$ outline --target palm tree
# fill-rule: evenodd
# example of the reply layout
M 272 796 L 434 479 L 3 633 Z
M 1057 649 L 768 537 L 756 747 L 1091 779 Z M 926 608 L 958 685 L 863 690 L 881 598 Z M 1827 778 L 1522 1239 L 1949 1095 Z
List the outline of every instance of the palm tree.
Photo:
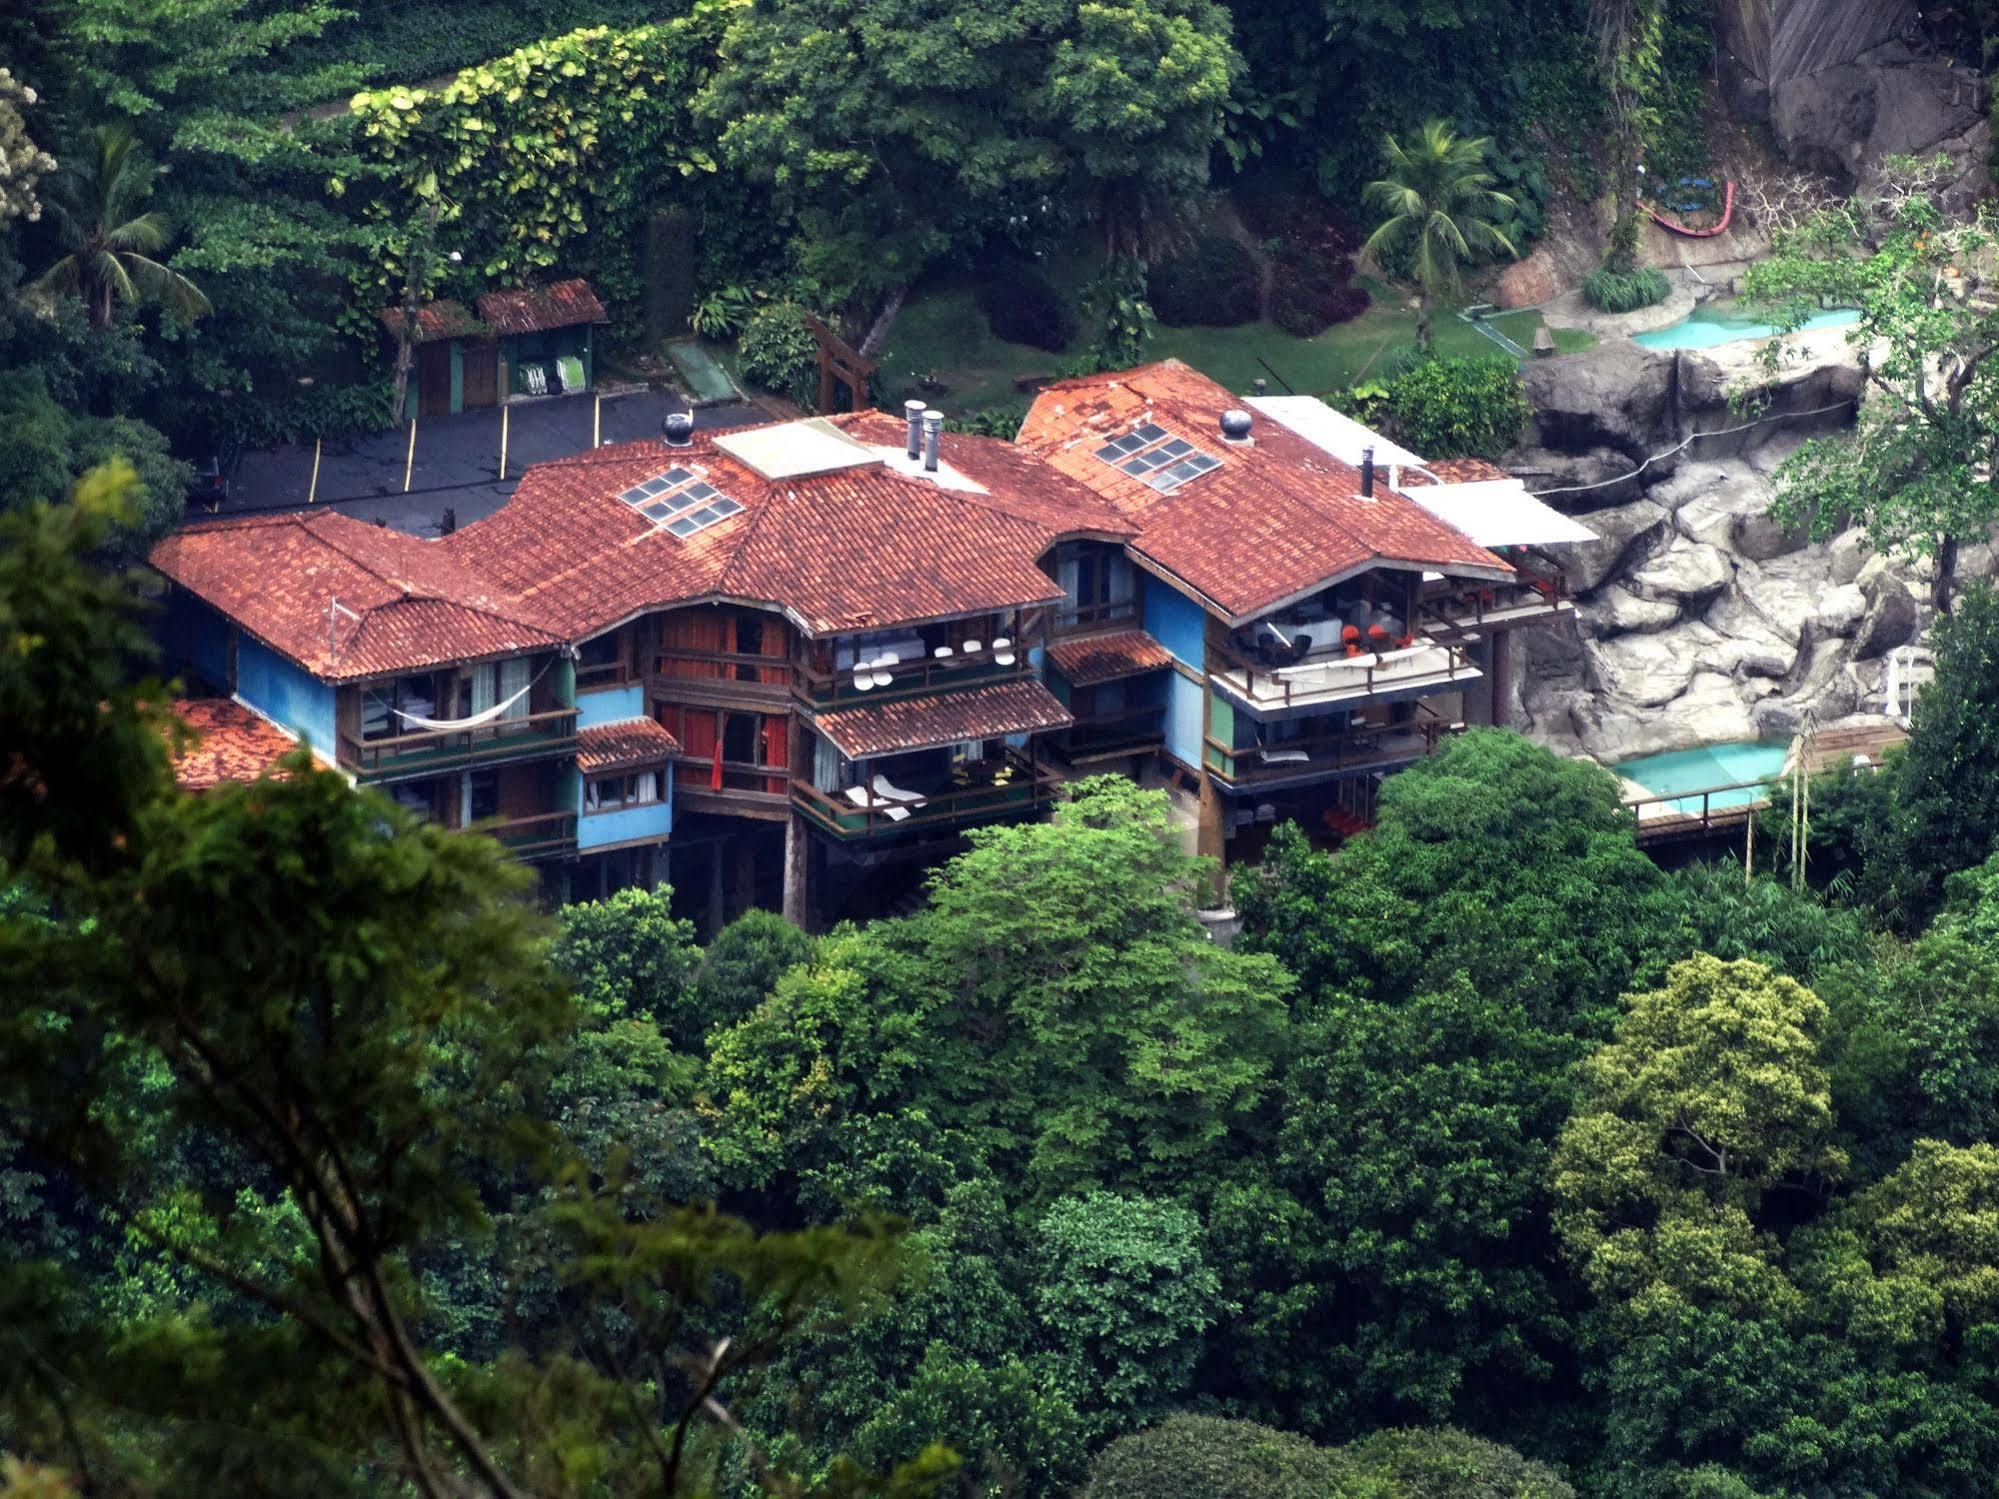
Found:
M 1501 251 L 1517 257 L 1518 251 L 1493 220 L 1514 206 L 1514 199 L 1493 187 L 1494 178 L 1484 165 L 1489 138 L 1461 139 L 1446 121 L 1434 118 L 1423 126 L 1417 142 L 1406 148 L 1391 135 L 1383 143 L 1388 175 L 1364 188 L 1364 201 L 1387 216 L 1364 243 L 1363 251 L 1379 260 L 1383 252 L 1411 245 L 1411 265 L 1418 288 L 1418 344 L 1426 350 L 1430 345 L 1430 304 L 1461 289 L 1464 268 L 1476 251 Z
M 67 253 L 32 284 L 31 290 L 46 298 L 73 293 L 83 299 L 90 326 L 100 329 L 110 325 L 116 303 L 154 303 L 171 307 L 192 318 L 212 312 L 210 301 L 193 282 L 152 257 L 171 241 L 171 225 L 164 213 L 143 210 L 157 170 L 139 154 L 131 127 L 120 124 L 97 128 L 90 137 L 93 152 L 88 173 L 74 173 L 51 194 L 47 206 Z

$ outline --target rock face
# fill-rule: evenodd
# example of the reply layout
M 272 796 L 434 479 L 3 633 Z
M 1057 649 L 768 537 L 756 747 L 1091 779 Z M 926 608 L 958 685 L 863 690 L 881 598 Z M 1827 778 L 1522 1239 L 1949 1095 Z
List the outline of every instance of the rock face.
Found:
M 1552 253 L 1545 246 L 1536 249 L 1520 260 L 1506 267 L 1499 277 L 1496 295 L 1498 306 L 1507 309 L 1533 307 L 1550 300 L 1566 288 L 1561 269 Z
M 1879 701 L 1883 652 L 1920 638 L 1929 618 L 1919 565 L 1874 554 L 1858 529 L 1817 544 L 1771 519 L 1775 469 L 1805 434 L 1828 424 L 1816 410 L 1857 389 L 1857 374 L 1836 340 L 1814 349 L 1815 362 L 1767 375 L 1769 406 L 1795 418 L 1754 428 L 1739 441 L 1681 444 L 1686 435 L 1742 422 L 1727 400 L 1743 371 L 1692 353 L 1676 357 L 1625 345 L 1541 362 L 1522 372 L 1538 411 L 1531 443 L 1506 460 L 1536 490 L 1593 482 L 1600 486 L 1548 497 L 1597 532 L 1598 540 L 1563 550 L 1579 613 L 1574 633 L 1528 632 L 1519 674 L 1520 712 L 1528 731 L 1560 749 L 1610 761 L 1724 741 L 1782 737 Z M 1993 547 L 1963 550 L 1966 577 L 1994 567 Z
M 1844 190 L 1865 189 L 1884 156 L 1947 154 L 1957 168 L 1956 179 L 1942 194 L 1946 208 L 1960 209 L 1978 195 L 1991 143 L 1990 127 L 1980 109 L 1979 79 L 1945 58 L 1921 54 L 1898 38 L 1863 51 L 1850 61 L 1779 81 L 1769 89 L 1769 119 L 1778 146 L 1793 163 L 1832 177 Z

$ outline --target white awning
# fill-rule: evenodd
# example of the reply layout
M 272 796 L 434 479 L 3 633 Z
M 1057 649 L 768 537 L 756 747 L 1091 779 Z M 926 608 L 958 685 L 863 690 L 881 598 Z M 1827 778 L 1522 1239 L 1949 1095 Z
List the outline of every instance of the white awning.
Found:
M 1546 546 L 1597 540 L 1596 533 L 1529 494 L 1517 479 L 1498 479 L 1437 486 L 1414 486 L 1402 492 L 1423 508 L 1481 546 Z
M 1259 396 L 1247 398 L 1245 404 L 1253 411 L 1267 416 L 1344 462 L 1357 468 L 1362 462 L 1364 449 L 1372 446 L 1377 466 L 1421 466 L 1422 459 L 1313 396 Z

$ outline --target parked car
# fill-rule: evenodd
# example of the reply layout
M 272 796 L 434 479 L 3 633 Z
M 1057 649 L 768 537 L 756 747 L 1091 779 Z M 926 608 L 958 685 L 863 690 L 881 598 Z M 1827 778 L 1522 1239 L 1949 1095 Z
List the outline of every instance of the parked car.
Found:
M 187 487 L 186 498 L 189 508 L 216 509 L 226 505 L 230 491 L 230 480 L 240 461 L 242 445 L 226 438 L 193 459 L 194 474 Z

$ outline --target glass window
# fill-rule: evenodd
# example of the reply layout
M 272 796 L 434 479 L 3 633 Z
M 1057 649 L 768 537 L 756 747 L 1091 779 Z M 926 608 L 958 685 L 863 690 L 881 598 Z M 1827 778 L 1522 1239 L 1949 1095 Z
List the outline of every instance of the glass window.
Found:
M 467 821 L 478 822 L 497 817 L 499 812 L 498 772 L 490 770 L 471 773 L 468 777 Z

